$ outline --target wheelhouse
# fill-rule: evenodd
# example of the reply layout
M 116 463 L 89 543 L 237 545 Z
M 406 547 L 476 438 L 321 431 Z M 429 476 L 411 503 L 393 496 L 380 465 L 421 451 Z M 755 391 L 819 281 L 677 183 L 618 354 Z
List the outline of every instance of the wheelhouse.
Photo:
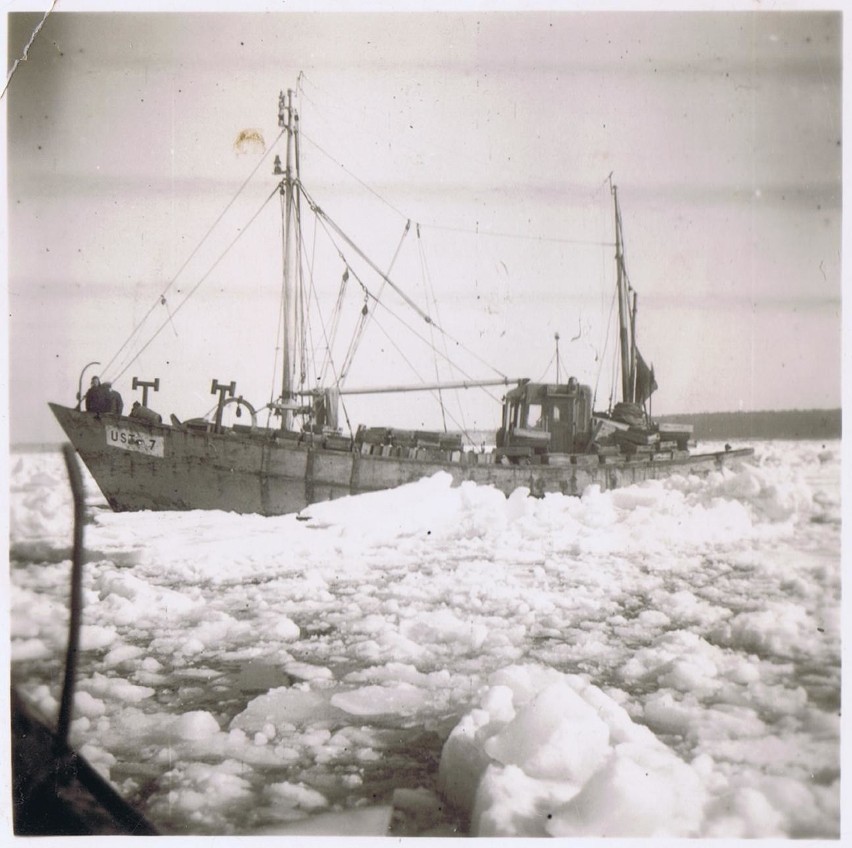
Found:
M 502 424 L 498 437 L 498 445 L 508 457 L 550 453 L 572 454 L 586 450 L 591 440 L 592 408 L 592 389 L 572 378 L 566 384 L 524 383 L 506 393 L 503 404 Z

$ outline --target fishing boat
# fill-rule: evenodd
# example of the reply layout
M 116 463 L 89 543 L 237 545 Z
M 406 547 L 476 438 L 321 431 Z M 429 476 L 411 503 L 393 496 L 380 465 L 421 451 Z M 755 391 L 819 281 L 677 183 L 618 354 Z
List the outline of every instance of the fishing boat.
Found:
M 301 178 L 299 120 L 293 91 L 280 94 L 278 121 L 286 148 L 285 161 L 275 155 L 276 194 L 281 197 L 283 260 L 281 372 L 280 394 L 258 408 L 236 392 L 236 383 L 210 383 L 216 403 L 207 416 L 182 421 L 172 414 L 167 421 L 148 407 L 148 389 L 158 390 L 160 381 L 133 378 L 132 389 L 143 393 L 126 415 L 106 383 L 85 397 L 101 400 L 83 407 L 81 374 L 76 409 L 53 403 L 49 406 L 114 511 L 214 509 L 270 515 L 297 512 L 314 502 L 396 487 L 442 471 L 450 474 L 455 485 L 465 481 L 492 486 L 507 494 L 523 486 L 535 497 L 553 492 L 579 496 L 593 484 L 605 490 L 677 474 L 704 474 L 738 462 L 752 453 L 749 448 L 701 453 L 691 452 L 693 432 L 689 425 L 653 420 L 647 407 L 657 386 L 654 369 L 646 364 L 636 345 L 636 293 L 627 275 L 617 188 L 610 182 L 615 222 L 615 254 L 620 400 L 597 412 L 592 389 L 575 378 L 561 379 L 557 353 L 556 383 L 504 377 L 357 388 L 347 385 L 348 364 L 324 369 L 325 383 L 306 381 L 303 315 L 307 299 L 302 279 L 300 223 L 309 209 L 337 239 L 338 250 L 357 256 L 378 280 L 378 292 L 357 277 L 365 297 L 355 335 L 363 334 L 384 289 L 392 289 L 433 331 L 440 330 L 433 317 L 424 310 L 345 233 L 311 197 Z M 465 443 L 461 432 L 368 425 L 343 429 L 339 411 L 347 395 L 419 391 L 443 392 L 474 387 L 504 387 L 499 413 L 495 408 L 493 445 Z M 230 406 L 247 413 L 251 423 L 225 422 Z M 356 264 L 347 260 L 343 284 Z

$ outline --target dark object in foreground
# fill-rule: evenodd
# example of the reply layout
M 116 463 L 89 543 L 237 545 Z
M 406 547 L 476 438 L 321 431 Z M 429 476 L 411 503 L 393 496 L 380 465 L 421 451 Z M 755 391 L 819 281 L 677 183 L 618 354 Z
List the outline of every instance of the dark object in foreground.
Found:
M 70 622 L 64 682 L 56 731 L 51 730 L 47 722 L 25 703 L 15 690 L 11 691 L 13 806 L 15 835 L 59 836 L 88 834 L 111 835 L 157 835 L 157 830 L 130 805 L 76 752 L 67 745 L 73 711 L 76 662 L 82 611 L 83 530 L 85 521 L 84 487 L 73 448 L 66 444 L 63 448 L 74 501 L 74 537 L 72 561 Z
M 130 805 L 76 752 L 65 746 L 57 750 L 57 739 L 46 723 L 31 710 L 13 689 L 11 696 L 12 728 L 12 764 L 14 831 L 17 836 L 64 836 L 90 834 L 109 835 L 157 835 L 156 829 Z

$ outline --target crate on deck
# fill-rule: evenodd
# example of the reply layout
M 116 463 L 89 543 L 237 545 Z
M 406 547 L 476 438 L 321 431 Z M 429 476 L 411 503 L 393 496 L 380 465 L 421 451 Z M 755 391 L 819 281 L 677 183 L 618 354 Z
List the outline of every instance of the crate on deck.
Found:
M 658 422 L 657 426 L 657 430 L 660 435 L 661 441 L 670 442 L 674 442 L 677 450 L 687 450 L 692 442 L 694 428 L 692 424 L 681 423 L 677 422 Z

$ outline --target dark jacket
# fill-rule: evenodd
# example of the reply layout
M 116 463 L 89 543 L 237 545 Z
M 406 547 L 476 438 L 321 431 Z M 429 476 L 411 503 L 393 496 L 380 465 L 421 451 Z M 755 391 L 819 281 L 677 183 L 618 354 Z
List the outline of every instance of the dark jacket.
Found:
M 110 411 L 110 387 L 106 384 L 98 384 L 100 385 L 90 387 L 86 393 L 85 398 L 85 405 L 86 411 L 94 413 L 102 413 Z
M 111 388 L 111 383 L 106 382 L 92 387 L 87 391 L 85 398 L 85 404 L 86 410 L 97 414 L 104 413 L 112 413 L 120 415 L 123 410 L 123 401 L 120 394 Z

